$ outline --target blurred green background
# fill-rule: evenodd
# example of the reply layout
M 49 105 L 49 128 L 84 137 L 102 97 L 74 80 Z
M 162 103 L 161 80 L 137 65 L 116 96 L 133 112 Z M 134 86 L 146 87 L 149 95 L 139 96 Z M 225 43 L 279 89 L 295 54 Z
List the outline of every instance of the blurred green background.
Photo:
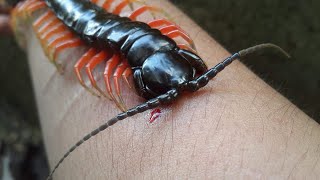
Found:
M 251 56 L 243 61 L 257 74 L 308 114 L 320 123 L 320 53 L 317 49 L 320 44 L 320 14 L 317 10 L 320 6 L 320 1 L 310 0 L 301 1 L 295 0 L 261 0 L 257 1 L 247 0 L 230 0 L 226 1 L 216 0 L 174 0 L 173 2 L 208 32 L 229 51 L 234 52 L 240 49 L 264 42 L 272 42 L 282 47 L 291 54 L 292 59 L 288 60 L 275 53 L 268 53 Z M 46 161 L 41 141 L 41 134 L 39 128 L 37 114 L 26 56 L 17 46 L 13 38 L 0 35 L 0 57 L 1 61 L 0 70 L 1 87 L 0 92 L 0 155 L 1 159 L 10 158 L 8 165 L 16 179 L 43 179 L 47 172 Z M 1 167 L 0 178 L 6 167 Z

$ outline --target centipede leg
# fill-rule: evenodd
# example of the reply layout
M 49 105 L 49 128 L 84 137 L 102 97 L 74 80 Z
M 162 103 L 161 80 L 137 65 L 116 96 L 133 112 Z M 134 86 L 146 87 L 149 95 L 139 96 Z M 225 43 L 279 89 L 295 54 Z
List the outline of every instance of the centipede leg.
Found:
M 120 110 L 125 111 L 126 108 L 125 108 L 124 104 L 123 104 L 116 99 L 113 94 L 112 91 L 110 80 L 110 77 L 115 67 L 120 63 L 120 59 L 119 55 L 113 55 L 113 57 L 108 61 L 107 62 L 105 68 L 104 74 L 104 78 L 106 86 L 107 91 L 112 100 L 114 101 Z
M 54 13 L 52 11 L 48 10 L 48 11 L 35 20 L 35 23 L 34 21 L 33 26 L 34 30 L 39 30 L 40 26 L 44 23 L 50 19 L 52 19 L 54 17 Z
M 107 97 L 105 94 L 97 84 L 97 83 L 93 75 L 93 70 L 96 66 L 102 62 L 107 60 L 108 56 L 107 52 L 105 51 L 101 51 L 90 59 L 90 60 L 86 66 L 86 72 L 90 80 L 91 84 L 99 93 L 105 97 Z M 110 97 L 107 98 L 111 99 L 110 98 Z
M 62 69 L 60 65 L 61 64 L 57 64 L 56 59 L 57 54 L 61 51 L 67 48 L 76 47 L 80 46 L 82 43 L 80 39 L 72 39 L 73 37 L 72 33 L 68 33 L 67 29 L 59 19 L 55 17 L 53 13 L 50 11 L 48 11 L 41 16 L 33 23 L 33 27 L 35 30 L 44 50 L 44 51 L 51 61 L 56 67 L 59 72 L 62 73 Z M 66 32 L 67 30 L 67 33 L 63 34 L 48 44 L 49 39 L 53 36 L 59 33 L 63 33 Z
M 38 39 L 39 39 L 42 46 L 42 48 L 43 46 L 46 53 L 47 51 L 46 47 L 50 39 L 51 38 L 55 35 L 59 33 L 62 33 L 66 31 L 67 30 L 64 25 L 60 23 L 61 24 L 58 24 L 50 29 L 46 32 L 42 34 L 38 35 Z
M 19 12 L 20 12 L 24 11 L 26 7 L 27 7 L 33 3 L 39 0 L 28 0 L 23 2 L 22 2 L 21 6 L 20 4 L 17 10 Z
M 131 13 L 128 17 L 132 20 L 136 20 L 138 16 L 139 16 L 144 13 L 144 12 L 149 11 L 152 13 L 153 17 L 155 17 L 153 13 L 157 12 L 160 13 L 164 14 L 166 16 L 164 17 L 170 18 L 170 17 L 165 11 L 158 7 L 146 5 L 145 5 L 143 6 L 142 6 Z
M 26 12 L 29 17 L 33 12 L 38 10 L 42 8 L 45 8 L 46 7 L 46 3 L 43 1 L 37 1 L 39 2 L 34 2 L 36 3 L 32 4 L 26 8 Z
M 45 33 L 50 29 L 55 26 L 62 23 L 61 22 L 58 18 L 54 18 L 52 19 L 46 24 L 41 27 L 37 30 L 37 35 L 38 33 L 39 37 L 43 35 Z
M 68 30 L 69 31 L 66 31 L 62 33 L 52 41 L 48 43 L 48 45 L 43 49 L 45 49 L 45 53 L 46 53 L 48 57 L 53 57 L 53 55 L 52 55 L 54 52 L 56 47 L 63 42 L 65 42 L 69 40 L 72 40 L 73 36 L 74 37 L 73 33 Z
M 124 0 L 120 2 L 115 8 L 112 13 L 115 14 L 119 15 L 125 7 L 129 5 L 132 10 L 133 8 L 132 4 L 135 3 L 140 3 L 144 4 L 145 3 L 140 0 Z M 107 10 L 106 8 L 108 8 L 109 10 L 111 3 L 114 1 L 112 0 L 110 2 L 106 1 L 107 4 L 103 5 L 103 7 Z
M 162 34 L 166 35 L 171 38 L 179 37 L 183 38 L 187 43 L 188 41 L 188 43 L 195 52 L 196 50 L 196 48 L 194 43 L 190 36 L 179 27 L 176 25 L 168 25 L 170 26 L 166 26 L 159 29 L 160 30 Z
M 128 61 L 123 61 L 117 68 L 115 71 L 113 76 L 114 82 L 116 93 L 120 101 L 120 103 L 124 105 L 125 108 L 125 104 L 121 95 L 120 87 L 119 82 L 120 77 L 122 76 L 124 72 L 129 66 L 130 65 L 126 62 Z
M 133 73 L 132 74 L 132 70 L 131 67 L 127 67 L 123 73 L 122 76 L 125 81 L 130 89 L 132 89 L 132 85 L 130 83 L 128 79 L 130 75 L 131 77 Z
M 173 39 L 173 38 L 180 37 L 182 38 L 190 44 L 192 49 L 196 50 L 196 49 L 195 45 L 193 41 L 189 36 L 189 35 L 178 29 L 179 30 L 174 30 L 166 34 L 169 37 Z
M 56 22 L 58 23 L 48 23 L 51 25 L 45 25 L 45 30 L 42 29 L 42 28 L 38 30 L 35 30 L 38 38 L 43 48 L 44 47 L 45 47 L 48 42 L 48 41 L 51 37 L 57 33 L 65 31 L 64 26 L 61 22 Z
M 57 36 L 60 37 L 66 35 L 63 33 L 67 31 L 65 29 L 60 27 L 60 26 L 57 27 L 55 27 L 46 34 L 45 34 L 40 37 L 39 38 L 41 44 L 44 51 L 47 56 L 50 56 L 50 52 L 53 48 L 50 49 L 49 44 L 50 46 L 52 42 L 56 43 L 57 43 L 57 39 L 59 40 L 59 38 L 53 40 L 51 43 L 50 41 L 49 43 L 50 38 L 54 37 L 53 36 L 58 34 L 61 33 L 61 36 Z M 72 36 L 71 35 L 69 39 L 71 40 Z
M 20 13 L 22 14 L 25 19 L 29 13 L 28 13 L 27 9 L 31 6 L 32 6 L 36 3 L 40 1 L 36 0 L 28 0 L 30 1 L 26 1 L 18 8 L 18 12 L 20 15 Z
M 61 33 L 67 30 L 66 26 L 64 24 L 60 23 L 53 27 L 45 33 L 40 37 L 44 42 L 46 42 L 53 36 L 59 33 Z
M 169 32 L 174 30 L 178 30 L 184 33 L 185 34 L 187 34 L 183 29 L 176 24 L 166 19 L 155 19 L 157 20 L 153 20 L 147 23 L 151 28 L 156 28 L 160 30 L 163 34 L 165 34 L 169 33 Z
M 100 97 L 100 95 L 99 95 L 90 89 L 84 82 L 80 72 L 83 67 L 90 61 L 90 59 L 94 57 L 97 53 L 95 49 L 96 48 L 90 48 L 77 62 L 74 66 L 74 70 L 77 77 L 77 78 L 82 86 L 92 94 L 98 97 Z
M 113 0 L 105 0 L 102 5 L 103 8 L 107 11 L 109 11 L 112 3 L 115 1 Z
M 52 62 L 56 67 L 59 72 L 62 73 L 63 71 L 61 65 L 57 63 L 56 59 L 58 54 L 62 51 L 68 48 L 72 48 L 81 46 L 82 44 L 83 46 L 83 42 L 78 38 L 74 38 L 76 39 L 72 39 L 64 42 L 58 45 L 54 48 L 54 51 L 50 58 Z
M 147 23 L 151 28 L 155 28 L 166 25 L 168 26 L 169 25 L 173 25 L 175 24 L 166 19 L 155 19 L 157 20 L 153 20 Z
M 83 42 L 78 38 L 74 38 L 76 39 L 72 39 L 64 42 L 58 45 L 53 49 L 55 49 L 52 56 L 52 60 L 55 60 L 56 59 L 58 54 L 62 51 L 68 48 L 72 48 L 81 46 L 82 44 L 83 46 Z
M 196 48 L 194 43 L 190 36 L 185 32 L 182 28 L 166 19 L 158 19 L 151 21 L 148 24 L 151 28 L 155 28 L 159 29 L 162 33 L 172 38 L 179 37 L 179 36 L 186 40 L 189 44 L 191 47 L 186 46 L 188 45 L 183 44 L 179 44 L 178 46 L 183 49 L 186 49 L 191 51 L 196 52 Z

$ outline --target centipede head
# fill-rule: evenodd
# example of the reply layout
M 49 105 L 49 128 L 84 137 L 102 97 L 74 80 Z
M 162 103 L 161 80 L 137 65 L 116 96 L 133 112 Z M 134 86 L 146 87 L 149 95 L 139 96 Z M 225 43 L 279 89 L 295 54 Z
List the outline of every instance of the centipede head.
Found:
M 189 81 L 195 79 L 199 69 L 199 64 L 191 63 L 196 61 L 190 57 L 188 58 L 178 51 L 167 51 L 165 52 L 158 52 L 149 57 L 143 64 L 141 68 L 139 68 L 134 71 L 135 85 L 137 91 L 139 95 L 147 99 L 153 98 L 165 93 L 172 89 L 176 89 L 179 91 L 185 90 L 187 85 Z M 203 64 L 203 60 L 199 61 L 199 57 L 195 56 L 197 59 L 197 62 L 201 62 L 201 66 Z

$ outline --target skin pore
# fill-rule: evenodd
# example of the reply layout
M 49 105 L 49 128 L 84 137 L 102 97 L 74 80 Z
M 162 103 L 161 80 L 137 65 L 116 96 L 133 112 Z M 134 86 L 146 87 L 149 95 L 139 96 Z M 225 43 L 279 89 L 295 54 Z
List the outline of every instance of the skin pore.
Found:
M 289 179 L 318 179 L 320 175 L 320 144 L 319 140 L 320 132 L 319 125 L 290 102 L 255 75 L 239 61 L 235 61 L 218 75 L 205 87 L 194 93 L 185 93 L 173 104 L 160 107 L 163 113 L 159 119 L 152 124 L 148 124 L 150 110 L 119 122 L 85 143 L 72 153 L 59 168 L 54 176 L 55 179 L 162 179 L 218 179 L 227 178 L 264 179 L 268 178 Z M 113 103 L 105 99 L 93 96 L 79 85 L 72 70 L 73 63 L 81 54 L 80 50 L 68 50 L 59 57 L 59 61 L 65 64 L 65 73 L 61 76 L 44 55 L 39 43 L 34 34 L 30 33 L 27 48 L 47 153 L 51 169 L 65 152 L 65 151 L 84 135 L 120 112 Z M 156 4 L 166 10 L 174 18 L 175 22 L 188 32 L 195 41 L 199 55 L 207 62 L 208 67 L 212 67 L 230 55 L 230 54 L 193 22 L 168 2 L 153 0 L 149 4 Z M 129 107 L 144 101 L 135 96 L 134 92 L 123 84 L 123 95 Z

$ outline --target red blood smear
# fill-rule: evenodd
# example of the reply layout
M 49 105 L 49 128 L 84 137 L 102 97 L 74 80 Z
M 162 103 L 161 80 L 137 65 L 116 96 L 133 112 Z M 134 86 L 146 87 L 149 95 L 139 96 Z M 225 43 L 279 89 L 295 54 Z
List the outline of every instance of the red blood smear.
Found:
M 159 119 L 160 113 L 161 115 L 161 110 L 159 108 L 155 108 L 157 109 L 152 110 L 150 120 L 149 118 L 149 123 L 153 123 L 158 117 Z

